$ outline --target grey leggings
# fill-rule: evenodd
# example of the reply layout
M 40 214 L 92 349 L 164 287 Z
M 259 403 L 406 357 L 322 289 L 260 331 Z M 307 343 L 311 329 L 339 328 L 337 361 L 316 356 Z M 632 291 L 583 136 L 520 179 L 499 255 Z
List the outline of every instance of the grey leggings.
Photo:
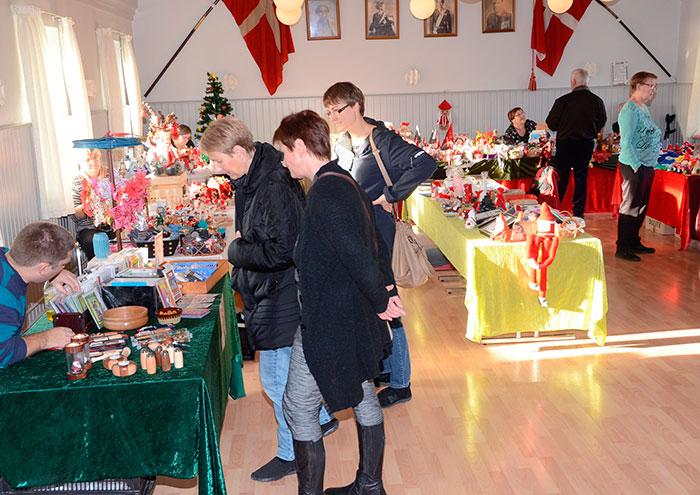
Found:
M 323 398 L 316 382 L 309 369 L 305 359 L 302 345 L 301 330 L 297 329 L 292 348 L 288 378 L 283 400 L 283 411 L 294 440 L 314 442 L 322 438 L 322 432 L 318 420 Z M 362 384 L 363 392 L 363 399 L 358 405 L 353 407 L 356 420 L 361 426 L 374 426 L 383 422 L 383 413 L 377 398 L 375 388 L 372 382 L 367 381 Z

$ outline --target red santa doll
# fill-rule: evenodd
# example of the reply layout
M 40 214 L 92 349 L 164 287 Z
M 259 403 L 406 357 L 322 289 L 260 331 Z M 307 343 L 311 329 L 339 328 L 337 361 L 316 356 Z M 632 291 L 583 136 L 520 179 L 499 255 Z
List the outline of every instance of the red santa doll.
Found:
M 547 283 L 547 269 L 552 263 L 555 257 L 559 241 L 555 231 L 556 223 L 547 204 L 543 203 L 541 206 L 541 212 L 537 222 L 537 233 L 528 235 L 525 248 L 526 254 L 525 266 L 529 276 L 529 288 L 538 292 L 538 300 L 541 306 L 548 307 L 549 305 L 546 299 Z M 537 280 L 539 273 L 539 285 Z

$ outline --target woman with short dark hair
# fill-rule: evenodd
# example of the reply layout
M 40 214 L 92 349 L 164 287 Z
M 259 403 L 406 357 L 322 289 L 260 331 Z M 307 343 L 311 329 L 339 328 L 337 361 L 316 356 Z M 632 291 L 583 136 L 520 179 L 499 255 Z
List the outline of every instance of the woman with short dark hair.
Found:
M 527 119 L 524 110 L 520 107 L 515 107 L 509 111 L 507 115 L 508 119 L 511 123 L 504 133 L 503 139 L 505 144 L 515 145 L 521 143 L 527 144 L 529 139 L 530 133 L 535 130 L 537 125 L 535 121 Z
M 383 493 L 382 470 L 385 437 L 383 414 L 371 380 L 379 374 L 379 363 L 390 340 L 386 321 L 404 315 L 393 276 L 389 251 L 378 230 L 371 202 L 362 189 L 331 157 L 329 125 L 315 112 L 307 110 L 284 117 L 273 138 L 284 154 L 284 164 L 294 178 L 312 180 L 294 257 L 298 273 L 298 283 L 303 318 L 294 338 L 288 379 L 283 401 L 285 417 L 292 431 L 300 495 L 322 495 L 325 455 L 318 416 L 323 400 L 332 412 L 352 407 L 355 415 L 360 449 L 360 464 L 355 481 L 347 487 L 328 489 L 325 494 L 361 493 L 378 495 Z

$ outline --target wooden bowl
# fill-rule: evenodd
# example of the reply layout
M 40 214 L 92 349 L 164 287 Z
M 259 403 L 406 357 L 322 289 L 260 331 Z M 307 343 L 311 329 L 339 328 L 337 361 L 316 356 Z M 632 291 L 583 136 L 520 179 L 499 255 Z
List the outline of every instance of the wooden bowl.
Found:
M 102 316 L 104 325 L 107 329 L 114 330 L 131 330 L 146 325 L 148 321 L 148 308 L 141 306 L 124 306 L 116 308 L 110 309 L 104 312 Z

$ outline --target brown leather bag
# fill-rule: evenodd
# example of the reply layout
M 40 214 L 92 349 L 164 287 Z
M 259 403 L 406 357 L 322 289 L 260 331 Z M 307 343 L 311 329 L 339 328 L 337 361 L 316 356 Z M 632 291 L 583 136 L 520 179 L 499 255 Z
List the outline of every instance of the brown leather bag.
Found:
M 412 288 L 424 284 L 435 272 L 427 257 L 425 250 L 419 241 L 410 224 L 406 221 L 399 219 L 395 225 L 396 229 L 392 255 L 392 267 L 397 285 L 404 288 Z M 373 139 L 372 133 L 370 133 L 370 141 L 373 153 L 387 185 L 391 186 L 392 182 Z M 394 205 L 394 217 L 397 217 Z

